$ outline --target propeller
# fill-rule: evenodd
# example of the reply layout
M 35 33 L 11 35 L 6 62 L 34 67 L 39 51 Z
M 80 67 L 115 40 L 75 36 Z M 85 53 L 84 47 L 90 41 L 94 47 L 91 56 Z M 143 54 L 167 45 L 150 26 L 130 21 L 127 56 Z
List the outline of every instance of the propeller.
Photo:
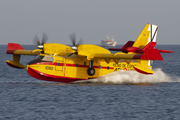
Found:
M 76 34 L 75 33 L 71 33 L 73 34 L 69 34 L 71 35 L 69 36 L 71 40 L 73 46 L 70 48 L 76 51 L 77 53 L 78 45 L 83 44 L 83 40 L 82 37 L 78 43 L 77 45 L 76 42 Z
M 34 36 L 34 40 L 33 41 L 38 45 L 36 46 L 40 49 L 43 49 L 44 45 L 44 44 L 48 39 L 48 37 L 46 33 L 44 32 L 43 31 L 42 40 L 40 42 L 40 37 L 39 39 L 37 35 Z

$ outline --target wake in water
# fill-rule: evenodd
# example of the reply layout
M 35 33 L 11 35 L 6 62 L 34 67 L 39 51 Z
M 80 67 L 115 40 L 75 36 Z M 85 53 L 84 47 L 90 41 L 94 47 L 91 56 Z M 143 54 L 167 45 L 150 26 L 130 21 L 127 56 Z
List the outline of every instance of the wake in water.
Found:
M 119 84 L 136 84 L 141 83 L 139 84 L 148 83 L 154 83 L 171 82 L 180 82 L 180 78 L 176 77 L 173 77 L 175 78 L 169 76 L 165 73 L 159 68 L 153 70 L 154 72 L 154 74 L 152 75 L 148 75 L 142 74 L 132 70 L 133 71 L 126 71 L 122 70 L 105 75 L 95 79 L 86 80 L 84 81 L 79 81 L 75 83 L 83 83 L 85 82 L 96 83 Z

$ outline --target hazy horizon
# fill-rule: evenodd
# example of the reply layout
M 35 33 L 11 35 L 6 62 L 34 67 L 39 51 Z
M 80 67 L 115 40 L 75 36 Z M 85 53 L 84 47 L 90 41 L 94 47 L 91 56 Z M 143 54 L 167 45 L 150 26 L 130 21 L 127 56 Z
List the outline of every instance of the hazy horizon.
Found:
M 55 0 L 51 1 L 47 0 L 27 0 L 29 1 L 19 0 L 13 1 L 1 0 L 0 3 L 0 24 L 1 22 L 0 33 L 1 45 L 5 45 L 9 43 L 9 42 L 22 44 L 23 45 L 29 45 L 33 44 L 33 39 L 36 33 L 41 40 L 43 31 L 49 36 L 48 43 L 59 43 L 69 45 L 71 45 L 71 42 L 69 38 L 69 35 L 74 32 L 76 33 L 76 37 L 77 43 L 82 37 L 84 44 L 93 44 L 100 45 L 101 40 L 105 40 L 108 35 L 110 38 L 113 36 L 118 45 L 122 45 L 131 40 L 135 41 L 138 36 L 144 27 L 147 23 L 154 24 L 158 26 L 157 42 L 158 45 L 165 44 L 171 44 L 173 45 L 180 44 L 179 39 L 179 26 L 180 17 L 178 14 L 180 10 L 179 3 L 180 5 L 180 1 L 155 1 L 156 0 L 148 1 L 139 0 L 135 1 L 105 0 L 93 0 L 89 1 L 85 0 L 59 0 Z

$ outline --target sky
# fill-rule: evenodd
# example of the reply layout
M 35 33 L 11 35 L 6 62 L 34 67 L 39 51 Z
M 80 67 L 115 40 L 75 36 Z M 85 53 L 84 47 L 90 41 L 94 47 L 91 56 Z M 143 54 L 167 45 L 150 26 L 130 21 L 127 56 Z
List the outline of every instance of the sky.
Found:
M 70 40 L 69 35 L 74 32 L 76 33 L 76 39 L 77 43 L 82 37 L 84 44 L 93 44 L 100 45 L 101 40 L 105 40 L 108 35 L 111 39 L 112 35 L 117 43 L 117 44 L 122 45 L 131 40 L 135 41 L 138 36 L 141 32 L 144 27 L 147 23 L 154 24 L 158 26 L 157 44 L 180 44 L 180 23 L 180 1 L 176 0 L 171 1 L 169 0 L 102 0 L 0 0 L 0 44 L 5 45 L 10 42 L 29 45 L 33 44 L 33 39 L 36 34 L 41 40 L 43 32 L 47 34 L 49 38 L 47 42 L 50 43 L 59 43 L 68 45 L 72 44 Z

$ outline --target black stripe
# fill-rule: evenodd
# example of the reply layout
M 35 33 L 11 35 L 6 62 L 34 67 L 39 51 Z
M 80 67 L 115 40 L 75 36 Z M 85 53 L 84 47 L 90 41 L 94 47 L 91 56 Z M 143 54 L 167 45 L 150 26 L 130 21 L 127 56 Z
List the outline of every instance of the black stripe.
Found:
M 153 36 L 152 41 L 154 39 L 156 32 L 157 34 L 158 27 L 157 27 Z
M 151 37 L 150 35 L 151 38 L 150 39 L 152 43 L 152 23 L 151 25 Z

